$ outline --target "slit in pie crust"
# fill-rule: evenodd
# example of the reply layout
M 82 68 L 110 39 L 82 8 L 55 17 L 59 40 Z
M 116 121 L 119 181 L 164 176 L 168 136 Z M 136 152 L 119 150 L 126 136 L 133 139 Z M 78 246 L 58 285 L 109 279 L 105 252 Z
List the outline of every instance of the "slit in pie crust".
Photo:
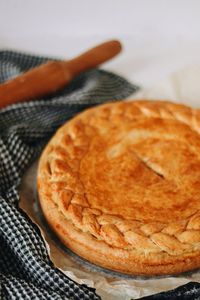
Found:
M 40 159 L 38 173 L 38 190 L 41 207 L 46 218 L 51 227 L 65 245 L 77 254 L 90 262 L 115 271 L 129 274 L 150 275 L 173 274 L 198 268 L 200 264 L 200 110 L 169 102 L 139 100 L 141 101 L 121 102 L 105 104 L 84 111 L 62 126 L 56 133 L 45 148 Z

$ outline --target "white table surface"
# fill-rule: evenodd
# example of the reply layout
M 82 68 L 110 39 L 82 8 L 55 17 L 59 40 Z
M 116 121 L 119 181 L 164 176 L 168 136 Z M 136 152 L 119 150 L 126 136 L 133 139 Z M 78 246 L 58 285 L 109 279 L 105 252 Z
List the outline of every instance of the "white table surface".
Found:
M 54 55 L 60 57 L 69 58 L 98 43 L 108 39 L 119 38 L 125 47 L 122 54 L 110 62 L 104 65 L 104 68 L 114 71 L 124 76 L 131 81 L 146 87 L 153 85 L 173 72 L 192 64 L 200 64 L 200 0 L 194 0 L 83 0 L 0 0 L 0 49 L 15 49 L 40 54 Z

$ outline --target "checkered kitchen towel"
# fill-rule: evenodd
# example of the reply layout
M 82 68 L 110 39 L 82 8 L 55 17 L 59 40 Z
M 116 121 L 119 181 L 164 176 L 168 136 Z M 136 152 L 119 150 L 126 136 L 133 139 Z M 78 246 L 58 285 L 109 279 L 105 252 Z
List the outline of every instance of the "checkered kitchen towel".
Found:
M 67 88 L 61 92 L 44 100 L 13 105 L 4 109 L 0 110 L 0 299 L 80 299 L 100 299 L 95 290 L 84 285 L 77 284 L 54 267 L 50 260 L 43 240 L 37 227 L 18 206 L 19 199 L 18 188 L 21 178 L 26 168 L 37 158 L 45 144 L 59 126 L 78 112 L 90 106 L 110 100 L 125 98 L 138 89 L 122 78 L 111 73 L 100 70 L 93 70 L 79 75 Z M 48 59 L 7 51 L 0 51 L 0 83 L 44 62 Z M 200 299 L 200 288 L 198 283 L 192 283 L 173 291 L 149 297 L 147 299 Z
M 38 156 L 45 144 L 58 127 L 75 114 L 83 109 L 92 105 L 114 99 L 122 99 L 128 96 L 138 88 L 132 85 L 122 78 L 111 73 L 96 69 L 80 75 L 63 91 L 45 100 L 13 105 L 4 109 L 0 110 L 0 271 L 1 280 L 0 291 L 2 299 L 99 299 L 94 289 L 76 283 L 67 277 L 54 267 L 49 259 L 45 245 L 37 226 L 19 209 L 18 204 L 19 200 L 18 187 L 24 171 Z M 0 51 L 0 83 L 21 73 L 46 61 L 48 59 L 7 51 Z

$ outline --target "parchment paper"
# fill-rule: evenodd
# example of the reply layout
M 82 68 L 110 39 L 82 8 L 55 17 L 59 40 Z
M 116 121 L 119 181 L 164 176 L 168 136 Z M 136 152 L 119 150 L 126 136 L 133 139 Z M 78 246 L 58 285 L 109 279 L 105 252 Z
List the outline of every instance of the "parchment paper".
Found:
M 40 228 L 49 252 L 50 257 L 54 264 L 64 273 L 72 279 L 79 283 L 83 284 L 96 288 L 96 292 L 101 296 L 103 300 L 119 300 L 137 299 L 137 298 L 168 290 L 184 284 L 190 281 L 195 281 L 200 282 L 200 271 L 193 272 L 176 276 L 153 277 L 149 278 L 128 276 L 108 271 L 93 265 L 83 260 L 74 254 L 64 246 L 58 240 L 48 227 L 43 217 L 37 200 L 36 181 L 37 162 L 35 162 L 25 174 L 20 189 L 20 206 Z M 167 99 L 178 102 L 187 104 L 196 107 L 200 107 L 200 65 L 190 67 L 173 74 L 167 79 L 162 81 L 157 85 L 147 90 L 144 89 L 133 95 L 129 100 L 135 98 L 162 99 Z

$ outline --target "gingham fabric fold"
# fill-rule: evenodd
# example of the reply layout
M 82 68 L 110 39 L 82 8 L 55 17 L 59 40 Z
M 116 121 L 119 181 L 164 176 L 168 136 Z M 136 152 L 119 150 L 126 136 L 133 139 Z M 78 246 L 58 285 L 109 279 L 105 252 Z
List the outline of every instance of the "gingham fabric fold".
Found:
M 66 89 L 47 99 L 26 103 L 13 105 L 4 109 L 0 110 L 0 277 L 0 287 L 1 299 L 100 299 L 93 289 L 76 283 L 67 277 L 53 266 L 48 256 L 44 242 L 37 227 L 18 206 L 19 200 L 18 187 L 22 176 L 26 168 L 37 158 L 45 144 L 58 127 L 78 112 L 90 106 L 107 101 L 126 98 L 138 88 L 122 78 L 111 73 L 96 69 L 79 75 Z M 46 61 L 47 58 L 38 57 L 7 51 L 0 51 L 0 83 Z

